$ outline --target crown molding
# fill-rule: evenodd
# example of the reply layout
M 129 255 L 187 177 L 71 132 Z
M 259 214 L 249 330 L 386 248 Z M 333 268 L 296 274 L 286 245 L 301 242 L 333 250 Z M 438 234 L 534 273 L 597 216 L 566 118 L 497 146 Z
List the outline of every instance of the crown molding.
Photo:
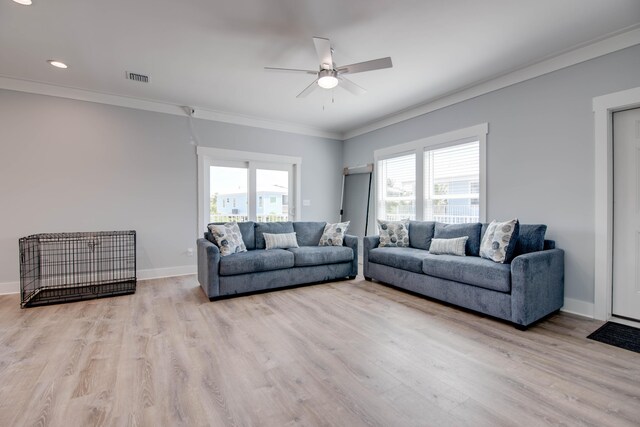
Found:
M 4 89 L 43 95 L 104 104 L 175 115 L 182 116 L 187 116 L 186 109 L 182 106 L 153 100 L 149 100 L 105 93 L 33 81 L 18 79 L 11 77 L 0 75 L 0 89 Z M 342 140 L 342 134 L 297 124 L 270 120 L 266 119 L 200 108 L 196 106 L 193 118 L 285 132 L 332 139 Z
M 543 60 L 487 81 L 479 83 L 462 90 L 429 101 L 371 122 L 363 126 L 344 133 L 342 138 L 346 140 L 444 108 L 503 88 L 519 83 L 617 51 L 640 44 L 640 24 L 630 27 L 596 40 L 578 46 Z

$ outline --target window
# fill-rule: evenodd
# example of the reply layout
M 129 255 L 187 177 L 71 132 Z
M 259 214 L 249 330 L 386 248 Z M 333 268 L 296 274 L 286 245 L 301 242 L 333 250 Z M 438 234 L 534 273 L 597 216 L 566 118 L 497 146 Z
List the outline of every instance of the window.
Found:
M 428 220 L 450 223 L 478 222 L 485 220 L 485 150 L 488 125 L 483 124 L 392 147 L 376 150 L 374 155 L 377 163 L 376 178 L 376 218 L 391 220 L 408 219 Z
M 277 203 L 289 194 L 289 171 L 285 170 L 271 169 L 256 169 L 257 183 L 258 195 L 258 204 L 257 215 L 258 221 L 264 222 L 271 221 L 289 221 L 289 209 L 283 209 L 282 203 Z M 265 205 L 265 198 L 267 202 Z
M 199 230 L 211 222 L 242 221 L 277 221 L 300 220 L 300 192 L 301 158 L 285 156 L 201 147 L 198 147 L 198 212 Z
M 378 218 L 390 220 L 411 219 L 415 219 L 416 207 L 416 187 L 415 154 L 410 154 L 390 158 L 379 161 L 378 172 Z
M 479 140 L 465 143 L 457 143 L 443 148 L 425 149 L 424 154 L 424 214 L 423 219 L 448 223 L 466 223 L 479 221 Z
M 209 222 L 247 221 L 248 215 L 247 196 L 248 188 L 248 170 L 244 165 L 240 164 L 232 166 L 229 162 L 226 166 L 210 166 L 210 173 L 209 198 L 210 202 L 209 217 Z

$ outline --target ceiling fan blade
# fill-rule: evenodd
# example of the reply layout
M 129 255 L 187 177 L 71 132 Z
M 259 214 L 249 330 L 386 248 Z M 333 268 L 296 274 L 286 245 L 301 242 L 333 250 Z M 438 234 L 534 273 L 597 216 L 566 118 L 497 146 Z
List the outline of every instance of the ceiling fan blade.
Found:
M 348 91 L 354 94 L 355 95 L 361 95 L 367 92 L 366 91 L 366 90 L 353 82 L 343 77 L 338 77 L 339 83 L 340 81 L 339 85 Z
M 339 74 L 350 74 L 381 69 L 389 68 L 393 67 L 392 62 L 390 57 L 386 57 L 373 60 L 358 63 L 339 67 L 337 70 Z
M 325 38 L 313 37 L 314 43 L 318 57 L 321 69 L 333 69 L 333 61 L 331 49 L 330 40 Z
M 305 97 L 319 87 L 317 83 L 317 79 L 316 79 L 307 87 L 300 93 L 297 96 L 297 98 L 301 98 Z
M 319 73 L 316 71 L 310 70 L 292 69 L 284 68 L 268 67 L 264 67 L 265 70 L 268 71 L 290 72 L 293 73 L 302 73 L 316 75 Z

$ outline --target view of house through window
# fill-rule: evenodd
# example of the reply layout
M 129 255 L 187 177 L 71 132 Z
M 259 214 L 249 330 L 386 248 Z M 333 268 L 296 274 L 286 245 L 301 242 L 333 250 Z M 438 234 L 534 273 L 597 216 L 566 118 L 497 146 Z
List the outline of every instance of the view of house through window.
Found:
M 480 178 L 479 159 L 479 141 L 465 143 L 424 151 L 424 220 L 452 223 L 479 222 L 479 182 Z
M 245 167 L 234 167 L 210 166 L 210 222 L 244 221 L 248 221 L 248 169 Z
M 378 218 L 387 220 L 416 219 L 416 154 L 409 154 L 382 160 L 378 163 Z
M 256 169 L 257 197 L 257 221 L 261 222 L 288 221 L 289 217 L 288 195 L 289 193 L 289 175 L 288 171 L 282 170 L 278 170 Z

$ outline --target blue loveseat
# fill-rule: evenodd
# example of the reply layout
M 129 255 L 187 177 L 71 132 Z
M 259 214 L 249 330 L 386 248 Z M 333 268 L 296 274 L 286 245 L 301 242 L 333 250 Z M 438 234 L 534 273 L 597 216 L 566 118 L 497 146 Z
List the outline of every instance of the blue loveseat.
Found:
M 213 242 L 213 238 L 209 230 L 197 241 L 198 273 L 199 283 L 209 299 L 214 299 L 222 297 L 296 285 L 313 283 L 344 278 L 355 278 L 358 270 L 358 240 L 355 236 L 345 235 L 343 246 L 318 246 L 326 222 L 277 222 L 265 223 L 248 221 L 237 223 L 248 251 L 222 257 L 218 248 Z M 295 232 L 299 248 L 265 250 L 264 233 L 289 233 Z
M 555 241 L 543 239 L 547 226 L 521 224 L 514 257 L 510 264 L 501 264 L 479 257 L 480 243 L 488 224 L 446 224 L 424 221 L 411 221 L 409 225 L 409 237 L 410 247 L 379 247 L 379 236 L 365 237 L 363 241 L 363 267 L 365 279 L 373 279 L 459 306 L 512 322 L 521 329 L 563 307 L 564 293 L 564 251 L 555 248 Z M 446 238 L 467 236 L 466 256 L 434 255 L 428 252 L 432 238 Z

